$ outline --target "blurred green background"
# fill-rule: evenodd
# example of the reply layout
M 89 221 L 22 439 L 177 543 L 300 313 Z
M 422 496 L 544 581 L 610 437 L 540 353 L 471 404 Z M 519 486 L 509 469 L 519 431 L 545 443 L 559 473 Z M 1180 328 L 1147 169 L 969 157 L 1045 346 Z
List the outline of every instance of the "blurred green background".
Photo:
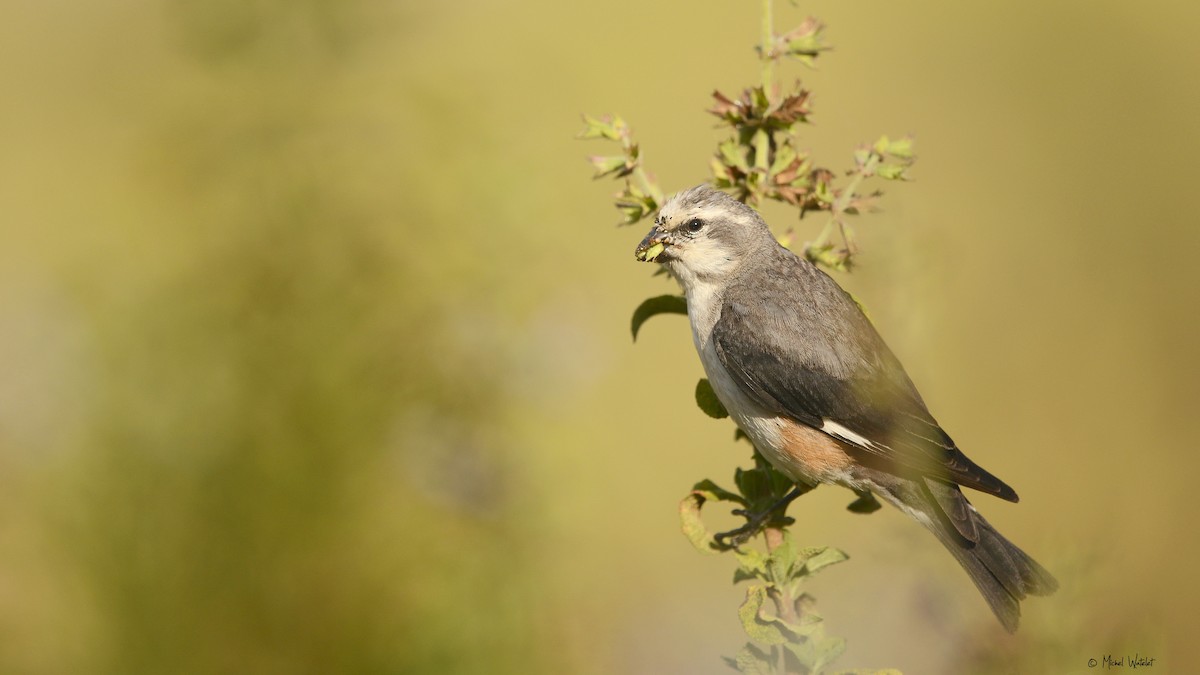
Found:
M 49 0 L 0 3 L 0 673 L 716 673 L 743 641 L 730 560 L 697 555 L 678 531 L 676 504 L 696 479 L 726 480 L 747 457 L 728 424 L 703 417 L 690 400 L 699 369 L 684 318 L 656 318 L 631 345 L 628 316 L 642 298 L 672 290 L 630 255 L 643 230 L 614 228 L 609 184 L 591 183 L 583 156 L 605 148 L 573 141 L 581 112 L 621 112 L 667 191 L 702 181 L 718 134 L 703 110 L 713 87 L 732 93 L 755 81 L 758 2 L 521 2 L 391 3 L 378 0 L 120 0 L 96 3 Z M 1148 672 L 1189 672 L 1197 619 L 1192 481 L 1199 463 L 1200 228 L 1191 206 L 1200 154 L 1200 4 L 1098 2 L 916 3 L 818 1 L 776 7 L 781 31 L 811 12 L 827 20 L 835 49 L 814 73 L 785 68 L 816 91 L 814 125 L 805 138 L 821 164 L 847 167 L 854 143 L 913 131 L 920 159 L 911 184 L 889 187 L 884 213 L 861 219 L 862 270 L 842 280 L 865 304 L 940 420 L 972 457 L 1018 489 L 1021 505 L 975 499 L 994 524 L 1059 575 L 1061 592 L 1025 603 L 1022 632 L 1004 635 L 964 575 L 931 537 L 890 509 L 868 518 L 845 512 L 851 493 L 826 487 L 793 506 L 800 542 L 840 546 L 853 557 L 812 584 L 830 633 L 850 640 L 839 667 L 900 667 L 908 673 L 1088 672 L 1087 659 L 1136 651 L 1159 659 Z M 768 209 L 772 221 L 811 239 L 818 223 Z

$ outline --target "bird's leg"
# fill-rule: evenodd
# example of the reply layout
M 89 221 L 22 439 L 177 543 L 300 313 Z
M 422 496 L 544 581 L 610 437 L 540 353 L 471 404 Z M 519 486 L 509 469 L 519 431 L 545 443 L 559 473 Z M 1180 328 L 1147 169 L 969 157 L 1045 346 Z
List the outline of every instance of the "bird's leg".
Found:
M 733 515 L 744 516 L 748 522 L 743 526 L 733 530 L 716 534 L 714 538 L 720 546 L 738 546 L 747 541 L 755 535 L 775 516 L 782 513 L 790 503 L 800 496 L 813 489 L 811 485 L 797 484 L 794 488 L 776 502 L 762 511 L 754 512 L 743 509 L 733 510 Z M 726 544 L 725 539 L 730 539 L 732 543 Z

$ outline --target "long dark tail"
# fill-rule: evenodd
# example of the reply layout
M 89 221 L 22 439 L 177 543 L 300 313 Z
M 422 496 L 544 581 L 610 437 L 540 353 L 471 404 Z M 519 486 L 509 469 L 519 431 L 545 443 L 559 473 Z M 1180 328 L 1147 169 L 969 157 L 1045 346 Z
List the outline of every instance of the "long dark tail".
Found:
M 997 531 L 969 503 L 956 486 L 934 484 L 927 486 L 933 491 L 934 503 L 928 503 L 929 528 L 964 568 L 1006 630 L 1011 633 L 1017 630 L 1020 614 L 1020 601 L 1031 595 L 1040 596 L 1049 595 L 1058 589 L 1058 582 L 1047 570 Z M 960 508 L 947 509 L 951 504 Z

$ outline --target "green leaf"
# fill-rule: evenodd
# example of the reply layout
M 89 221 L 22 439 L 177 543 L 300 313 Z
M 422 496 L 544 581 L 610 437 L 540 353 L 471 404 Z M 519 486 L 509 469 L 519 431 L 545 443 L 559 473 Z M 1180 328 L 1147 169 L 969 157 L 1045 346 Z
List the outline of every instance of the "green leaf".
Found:
M 735 585 L 743 581 L 758 580 L 762 580 L 761 576 L 752 572 L 750 572 L 743 568 L 740 567 L 735 569 L 732 582 Z M 732 549 L 736 551 L 737 549 Z
M 791 581 L 793 568 L 798 567 L 798 552 L 794 542 L 788 533 L 784 529 L 781 544 L 766 558 L 766 570 L 769 578 L 773 583 L 782 586 Z
M 662 295 L 645 300 L 637 308 L 633 314 L 631 322 L 631 330 L 633 338 L 636 341 L 640 329 L 646 320 L 660 314 L 687 314 L 687 307 L 686 300 L 683 296 L 673 295 Z
M 746 547 L 734 549 L 734 554 L 739 563 L 739 568 L 735 574 L 734 582 L 755 578 L 765 578 L 767 559 L 758 550 Z
M 625 172 L 627 168 L 627 161 L 625 157 L 621 156 L 590 156 L 589 160 L 595 168 L 596 172 L 592 178 L 599 178 L 609 174 L 616 173 Z
M 739 608 L 739 617 L 747 634 L 757 642 L 770 645 L 787 643 L 789 636 L 783 622 L 775 618 L 764 615 L 762 611 L 764 603 L 767 598 L 766 587 L 761 585 L 748 588 L 746 600 Z
M 706 415 L 715 419 L 723 419 L 729 416 L 728 412 L 713 390 L 708 379 L 702 377 L 696 385 L 695 394 L 695 399 L 698 406 Z
M 835 637 L 823 639 L 817 646 L 819 661 L 813 672 L 816 673 L 830 664 L 840 657 L 844 653 L 846 646 L 845 638 Z
M 747 158 L 747 148 L 738 143 L 736 139 L 730 138 L 721 143 L 718 148 L 722 161 L 728 166 L 736 168 L 740 170 L 744 173 L 750 173 L 750 167 Z
M 774 666 L 775 658 L 769 653 L 750 643 L 746 643 L 734 658 L 725 658 L 727 663 L 741 673 L 752 675 L 773 675 L 775 671 Z
M 795 28 L 779 36 L 777 42 L 787 46 L 784 53 L 810 66 L 814 64 L 814 58 L 830 48 L 824 42 L 824 25 L 814 17 L 809 16 L 805 21 Z
M 709 479 L 705 479 L 695 484 L 692 489 L 704 493 L 707 499 L 715 501 L 721 501 L 734 502 L 742 505 L 746 504 L 745 499 L 740 495 L 722 488 Z
M 718 158 L 714 156 L 710 160 L 710 168 L 714 178 L 714 183 L 715 187 L 732 187 L 734 177 L 731 169 L 727 166 Z
M 622 221 L 617 225 L 631 225 L 635 224 L 647 215 L 645 211 L 638 205 L 618 204 L 617 207 L 623 215 Z
M 804 562 L 802 570 L 802 574 L 806 576 L 811 575 L 823 568 L 849 559 L 849 556 L 841 550 L 831 547 L 823 547 L 820 551 L 808 557 Z
M 903 165 L 887 164 L 879 165 L 875 170 L 876 174 L 881 177 L 888 180 L 902 180 L 906 178 L 905 173 L 906 169 Z
M 759 85 L 748 90 L 752 104 L 752 109 L 760 118 L 764 112 L 770 107 L 770 98 L 767 93 L 764 86 Z
M 811 611 L 799 611 L 799 602 L 797 603 L 799 623 L 780 622 L 789 630 L 798 637 L 820 636 L 824 634 L 824 621 L 822 617 Z M 805 593 L 801 598 L 810 598 Z
M 643 194 L 627 181 L 625 191 L 618 194 L 615 205 L 624 215 L 623 224 L 633 224 L 648 216 L 657 209 L 657 205 L 651 197 Z
M 767 645 L 779 645 L 814 635 L 822 635 L 823 623 L 821 617 L 813 613 L 799 613 L 799 623 L 790 623 L 780 617 L 766 614 L 763 609 L 770 597 L 769 586 L 757 585 L 746 588 L 746 600 L 738 610 L 738 616 L 746 633 L 753 639 Z
M 890 145 L 890 141 L 887 135 L 883 135 L 873 144 L 873 150 L 878 154 L 882 156 L 886 153 Z
M 583 119 L 586 127 L 576 136 L 581 139 L 604 138 L 612 140 L 620 140 L 622 133 L 627 127 L 624 122 L 619 116 L 609 115 L 603 115 L 598 118 L 584 114 Z
M 756 510 L 765 509 L 775 504 L 796 485 L 792 480 L 779 472 L 755 450 L 754 456 L 755 467 L 750 469 L 736 468 L 735 473 L 735 482 L 739 491 Z M 780 513 L 776 513 L 771 522 L 788 520 Z
M 914 139 L 909 135 L 891 142 L 888 146 L 887 151 L 892 156 L 903 159 L 913 159 L 913 151 Z
M 817 675 L 829 664 L 841 656 L 845 649 L 845 640 L 841 638 L 814 638 L 799 642 L 786 644 L 785 648 L 794 655 L 812 674 Z
M 753 503 L 769 497 L 771 493 L 771 485 L 769 479 L 764 472 L 757 469 L 746 470 L 739 467 L 735 471 L 735 482 L 741 494 L 745 496 L 747 500 Z
M 775 176 L 789 167 L 797 157 L 795 150 L 788 141 L 777 146 L 774 159 L 770 169 L 770 175 Z
M 834 196 L 830 184 L 825 181 L 818 181 L 816 185 L 815 194 L 818 200 L 827 204 L 831 204 L 834 200 Z

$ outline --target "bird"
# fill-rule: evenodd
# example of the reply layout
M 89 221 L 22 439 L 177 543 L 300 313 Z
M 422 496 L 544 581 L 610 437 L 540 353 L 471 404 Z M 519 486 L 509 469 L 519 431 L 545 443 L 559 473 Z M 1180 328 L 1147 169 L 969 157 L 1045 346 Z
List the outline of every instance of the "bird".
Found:
M 652 228 L 635 250 L 637 260 L 662 264 L 684 291 L 693 340 L 711 387 L 734 421 L 775 469 L 800 485 L 833 484 L 876 495 L 926 527 L 963 567 L 1003 627 L 1012 634 L 1018 628 L 1022 599 L 1052 594 L 1059 585 L 1050 572 L 998 532 L 971 503 L 961 488 L 968 488 L 1016 503 L 1019 496 L 1010 486 L 969 459 L 935 420 L 907 373 L 855 299 L 821 269 L 779 243 L 758 211 L 706 183 L 677 193 L 661 205 Z

